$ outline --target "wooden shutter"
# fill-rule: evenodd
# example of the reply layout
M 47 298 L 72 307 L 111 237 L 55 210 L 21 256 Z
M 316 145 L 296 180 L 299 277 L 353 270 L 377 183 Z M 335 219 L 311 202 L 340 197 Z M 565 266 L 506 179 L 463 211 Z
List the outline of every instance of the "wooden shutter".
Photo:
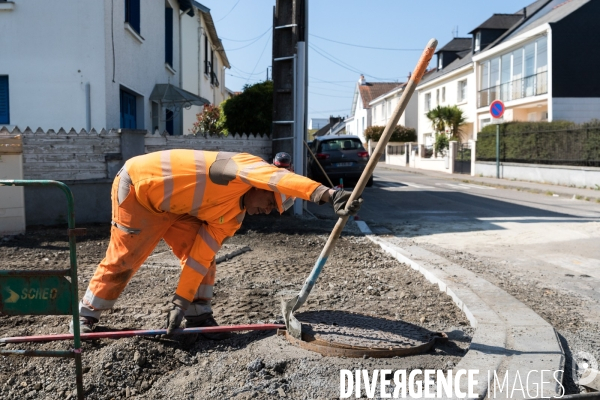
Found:
M 9 101 L 8 76 L 0 76 L 0 124 L 10 124 Z
M 166 6 L 165 11 L 165 62 L 171 66 L 173 66 L 173 9 Z

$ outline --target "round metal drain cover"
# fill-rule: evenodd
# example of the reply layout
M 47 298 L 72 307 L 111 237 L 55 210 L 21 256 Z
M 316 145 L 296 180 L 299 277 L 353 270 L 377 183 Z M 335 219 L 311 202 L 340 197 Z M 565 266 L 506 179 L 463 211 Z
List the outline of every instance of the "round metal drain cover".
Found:
M 425 352 L 432 348 L 436 340 L 446 339 L 445 334 L 433 332 L 426 329 L 404 321 L 397 321 L 355 313 L 340 311 L 315 311 L 311 312 L 300 313 L 294 316 L 302 323 L 302 340 L 298 340 L 286 333 L 289 341 L 303 348 L 328 356 L 362 357 L 366 355 L 370 357 L 388 357 L 418 354 Z

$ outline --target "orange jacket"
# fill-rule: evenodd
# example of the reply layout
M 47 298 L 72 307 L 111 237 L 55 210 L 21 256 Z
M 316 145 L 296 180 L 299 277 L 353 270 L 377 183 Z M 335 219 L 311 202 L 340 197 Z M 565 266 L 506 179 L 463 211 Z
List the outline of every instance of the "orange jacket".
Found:
M 276 167 L 251 154 L 189 150 L 168 150 L 135 157 L 126 162 L 125 168 L 135 189 L 136 197 L 140 204 L 150 211 L 156 213 L 170 212 L 177 214 L 189 214 L 205 222 L 198 234 L 187 259 L 182 260 L 183 268 L 176 294 L 175 303 L 185 308 L 191 301 L 197 288 L 224 240 L 234 235 L 241 225 L 246 212 L 242 200 L 243 195 L 253 187 L 284 194 L 306 200 L 319 201 L 325 189 L 318 183 L 307 178 Z

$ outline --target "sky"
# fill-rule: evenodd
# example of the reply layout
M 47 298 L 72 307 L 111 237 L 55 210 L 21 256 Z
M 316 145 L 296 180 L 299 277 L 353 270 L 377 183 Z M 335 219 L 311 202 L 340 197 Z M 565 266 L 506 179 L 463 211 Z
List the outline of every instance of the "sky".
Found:
M 534 0 L 506 0 L 495 2 L 483 0 L 309 0 L 308 43 L 308 81 L 308 118 L 324 118 L 349 115 L 357 80 L 362 72 L 368 82 L 406 82 L 408 74 L 413 70 L 424 47 L 431 38 L 438 39 L 438 50 L 455 37 L 471 37 L 467 34 L 495 13 L 516 13 Z M 234 91 L 241 91 L 244 85 L 264 81 L 267 77 L 267 70 L 272 64 L 272 29 L 274 0 L 198 0 L 210 9 L 218 34 L 221 39 L 231 66 L 226 72 L 226 87 Z M 430 66 L 435 64 L 435 56 Z

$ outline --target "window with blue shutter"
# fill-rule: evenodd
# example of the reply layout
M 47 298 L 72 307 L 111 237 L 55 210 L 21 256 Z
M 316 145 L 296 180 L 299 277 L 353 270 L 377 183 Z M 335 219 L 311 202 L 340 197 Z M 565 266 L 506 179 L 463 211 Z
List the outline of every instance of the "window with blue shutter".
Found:
M 173 9 L 166 6 L 165 11 L 165 62 L 171 66 L 173 66 Z
M 141 33 L 140 24 L 140 0 L 125 0 L 125 20 L 136 32 Z
M 8 76 L 0 76 L 0 124 L 6 124 L 6 125 L 10 124 L 9 93 L 8 80 Z
M 127 129 L 137 129 L 136 110 L 136 97 L 130 93 L 129 93 L 121 89 L 120 96 L 120 127 Z

